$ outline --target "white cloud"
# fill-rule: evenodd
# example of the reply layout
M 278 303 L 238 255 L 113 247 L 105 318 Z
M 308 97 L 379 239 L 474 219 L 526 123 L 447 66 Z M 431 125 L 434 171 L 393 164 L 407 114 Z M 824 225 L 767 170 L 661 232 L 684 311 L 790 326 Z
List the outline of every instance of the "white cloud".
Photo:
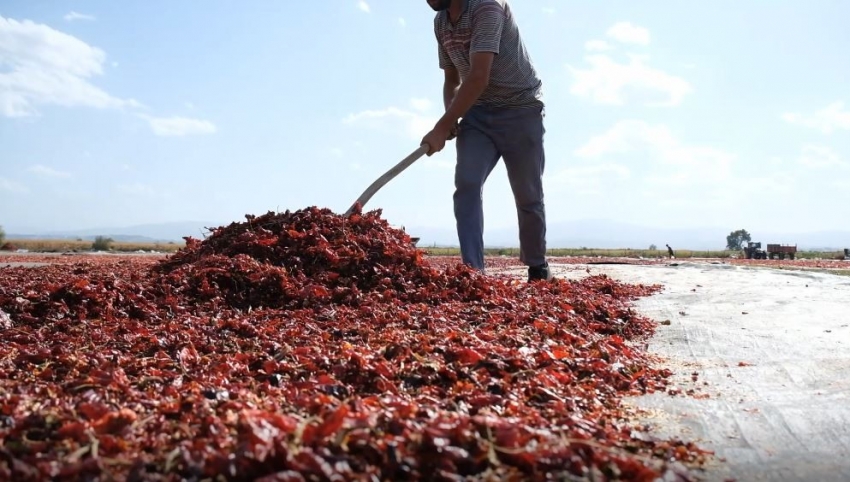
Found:
M 360 0 L 358 4 L 358 8 L 362 11 L 368 13 L 371 11 L 369 4 L 364 0 Z
M 390 107 L 382 110 L 368 110 L 349 115 L 342 121 L 347 124 L 358 124 L 386 131 L 398 131 L 417 141 L 421 140 L 435 125 L 437 118 L 413 111 L 401 109 L 396 107 Z
M 631 24 L 630 22 L 619 22 L 608 29 L 607 34 L 610 37 L 620 42 L 625 43 L 643 45 L 648 45 L 650 42 L 650 32 L 645 28 Z
M 810 145 L 803 148 L 799 162 L 802 165 L 809 168 L 846 168 L 850 167 L 850 163 L 845 161 L 834 151 L 830 147 Z
M 590 64 L 590 69 L 580 69 L 568 66 L 574 80 L 570 90 L 572 94 L 601 104 L 622 105 L 626 103 L 627 92 L 634 97 L 643 97 L 646 105 L 673 106 L 680 104 L 684 97 L 692 92 L 692 87 L 686 80 L 651 67 L 645 64 L 645 57 L 631 56 L 629 63 L 620 64 L 606 55 L 586 55 L 585 60 Z
M 839 101 L 832 104 L 808 116 L 803 114 L 795 113 L 786 113 L 782 115 L 782 119 L 789 123 L 803 126 L 819 130 L 825 134 L 830 134 L 839 129 L 850 130 L 850 111 L 844 110 L 844 103 Z
M 105 109 L 109 108 L 138 107 L 139 103 L 131 99 L 121 99 L 113 96 L 90 83 L 89 78 L 102 74 L 106 56 L 104 52 L 76 38 L 41 24 L 26 20 L 21 22 L 0 16 L 0 73 L 0 114 L 10 117 L 22 117 L 38 115 L 37 105 L 81 106 Z
M 659 162 L 668 168 L 659 174 L 655 174 L 647 178 L 652 182 L 662 184 L 679 184 L 722 181 L 729 178 L 735 156 L 722 150 L 710 147 L 686 145 L 677 139 L 666 125 L 651 125 L 643 121 L 635 120 L 626 120 L 617 123 L 605 133 L 592 138 L 575 152 L 578 157 L 590 159 L 601 158 L 607 159 L 613 155 L 627 154 L 633 159 L 637 153 L 647 154 L 650 160 Z
M 120 184 L 116 186 L 118 191 L 123 194 L 135 196 L 156 197 L 160 196 L 157 190 L 151 186 L 140 182 L 129 184 Z
M 750 187 L 751 192 L 762 192 L 789 193 L 794 192 L 797 188 L 797 181 L 793 175 L 787 172 L 771 172 L 765 176 L 754 179 L 750 178 L 738 178 L 737 182 L 726 186 L 729 190 L 729 196 L 735 196 L 736 188 L 740 187 L 737 193 L 744 192 Z
M 543 13 L 547 14 L 548 15 L 552 15 L 556 13 L 556 11 L 554 8 L 550 7 L 543 7 L 542 9 Z
M 438 154 L 433 157 L 426 157 L 421 161 L 423 166 L 436 169 L 449 170 L 454 169 L 455 165 L 455 162 L 445 159 L 436 157 L 440 155 Z
M 0 178 L 0 192 L 21 193 L 26 193 L 29 191 L 27 187 L 17 182 L 1 177 Z
M 343 157 L 344 153 L 344 151 L 340 148 L 332 148 L 330 151 L 332 155 L 339 158 Z
M 614 49 L 609 43 L 603 40 L 590 40 L 585 43 L 585 49 L 588 51 L 606 51 Z
M 571 192 L 575 192 L 585 194 L 596 194 L 601 192 L 605 185 L 609 184 L 614 180 L 624 180 L 631 177 L 631 171 L 625 166 L 621 164 L 611 163 L 595 163 L 593 164 L 576 166 L 565 168 L 552 176 L 551 181 L 555 186 L 568 188 Z
M 97 19 L 91 15 L 78 13 L 73 10 L 64 16 L 64 19 L 69 22 L 78 20 L 93 21 Z
M 597 164 L 578 166 L 567 168 L 559 172 L 553 179 L 557 180 L 569 181 L 586 178 L 589 175 L 609 174 L 624 179 L 630 177 L 630 170 L 625 166 L 619 164 L 609 163 Z
M 353 162 L 349 164 L 349 167 L 350 169 L 355 171 L 363 169 L 362 168 L 362 164 L 361 164 L 357 162 Z
M 405 27 L 407 24 L 405 19 L 401 17 L 397 19 L 400 26 Z
M 148 121 L 154 133 L 159 136 L 178 136 L 201 135 L 206 135 L 216 133 L 217 129 L 215 125 L 209 121 L 176 116 L 167 118 L 159 118 L 147 116 L 141 116 Z
M 38 175 L 46 177 L 65 178 L 69 178 L 71 174 L 67 172 L 61 171 L 42 165 L 38 164 L 33 166 L 28 169 L 28 171 Z
M 652 126 L 642 121 L 629 120 L 618 122 L 605 133 L 595 136 L 574 152 L 580 158 L 594 158 L 613 153 L 627 153 L 641 148 L 647 145 L 672 145 L 676 143 L 672 134 L 666 126 Z
M 420 112 L 426 112 L 430 110 L 433 106 L 433 102 L 426 98 L 414 98 L 410 100 L 410 104 L 412 108 Z

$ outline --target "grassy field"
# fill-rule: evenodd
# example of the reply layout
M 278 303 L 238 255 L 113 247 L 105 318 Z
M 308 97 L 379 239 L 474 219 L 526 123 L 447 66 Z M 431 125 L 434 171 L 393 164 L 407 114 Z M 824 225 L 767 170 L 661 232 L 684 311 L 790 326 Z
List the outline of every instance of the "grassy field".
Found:
M 548 254 L 552 257 L 652 258 L 663 258 L 668 256 L 666 250 L 616 249 L 572 248 L 558 248 L 549 250 Z M 92 250 L 92 241 L 49 239 L 51 240 L 8 240 L 19 249 L 24 249 L 34 252 L 83 252 Z M 183 242 L 165 243 L 147 243 L 114 242 L 110 243 L 110 251 L 119 252 L 153 251 L 168 253 L 175 252 L 183 246 Z M 741 255 L 741 251 L 718 250 L 714 251 L 700 250 L 675 250 L 676 259 L 703 258 L 713 258 L 722 259 Z M 834 252 L 804 251 L 797 253 L 797 259 L 833 259 L 842 253 Z M 431 255 L 456 256 L 460 254 L 459 248 L 452 248 L 420 246 L 422 250 Z M 486 256 L 498 256 L 519 257 L 519 248 L 490 248 L 485 250 Z
M 47 252 L 51 253 L 60 252 L 83 252 L 92 250 L 92 241 L 88 241 L 57 239 L 42 240 L 18 239 L 6 240 L 15 246 L 19 249 L 24 249 L 33 252 Z M 175 252 L 185 244 L 181 243 L 145 243 L 123 242 L 110 242 L 110 251 L 121 252 L 152 251 L 163 252 Z
M 613 258 L 617 257 L 634 258 L 667 258 L 667 250 L 615 249 L 573 248 L 557 248 L 548 250 L 548 255 L 552 257 L 594 257 Z M 677 259 L 701 258 L 728 258 L 742 255 L 742 251 L 716 250 L 674 250 Z M 838 252 L 802 251 L 797 253 L 796 259 L 833 259 L 837 256 L 843 254 Z M 519 248 L 490 248 L 485 250 L 486 256 L 502 256 L 519 257 Z M 450 248 L 419 246 L 430 255 L 460 255 L 459 248 Z
M 655 258 L 668 256 L 666 250 L 608 249 L 580 248 L 557 248 L 548 250 L 548 255 L 552 257 L 579 257 L 583 256 L 596 257 L 610 257 Z M 677 250 L 675 253 L 677 258 L 727 258 L 736 252 L 726 251 L 701 251 Z M 502 256 L 519 257 L 519 248 L 489 248 L 484 250 L 486 256 Z M 459 248 L 420 247 L 431 255 L 460 255 Z

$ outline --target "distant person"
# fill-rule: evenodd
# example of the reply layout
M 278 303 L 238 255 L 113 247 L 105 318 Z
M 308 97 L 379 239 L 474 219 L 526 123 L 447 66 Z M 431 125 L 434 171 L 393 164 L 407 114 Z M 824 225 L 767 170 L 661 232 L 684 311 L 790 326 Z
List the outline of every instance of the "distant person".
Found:
M 671 248 L 669 244 L 666 244 L 666 245 L 668 252 L 669 255 L 671 259 L 674 259 L 675 257 L 673 249 Z

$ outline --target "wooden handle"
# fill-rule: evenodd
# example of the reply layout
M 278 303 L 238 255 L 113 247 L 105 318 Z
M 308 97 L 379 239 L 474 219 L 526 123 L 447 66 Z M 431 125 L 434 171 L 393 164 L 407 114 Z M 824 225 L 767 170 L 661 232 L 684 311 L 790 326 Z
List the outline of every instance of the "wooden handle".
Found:
M 374 194 L 391 180 L 424 155 L 428 152 L 429 146 L 423 143 L 420 147 L 394 166 L 375 181 L 367 188 L 345 214 L 346 217 L 352 214 L 358 202 L 362 208 L 371 198 Z

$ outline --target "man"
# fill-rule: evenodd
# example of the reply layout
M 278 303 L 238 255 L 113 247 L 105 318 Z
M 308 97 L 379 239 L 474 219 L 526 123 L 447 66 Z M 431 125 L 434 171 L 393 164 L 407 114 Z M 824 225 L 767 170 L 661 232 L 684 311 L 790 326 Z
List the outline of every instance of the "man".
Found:
M 463 262 L 479 270 L 484 270 L 482 190 L 485 181 L 500 158 L 504 160 L 517 210 L 521 261 L 528 266 L 528 281 L 547 280 L 552 278 L 546 256 L 546 226 L 542 178 L 545 160 L 543 141 L 545 130 L 543 124 L 542 84 L 532 64 L 507 1 L 503 0 L 426 0 L 437 13 L 434 23 L 440 65 L 445 75 L 443 93 L 446 112 L 422 141 L 429 146 L 428 157 L 442 150 L 447 141 L 456 137 L 457 160 L 455 174 L 454 211 Z

